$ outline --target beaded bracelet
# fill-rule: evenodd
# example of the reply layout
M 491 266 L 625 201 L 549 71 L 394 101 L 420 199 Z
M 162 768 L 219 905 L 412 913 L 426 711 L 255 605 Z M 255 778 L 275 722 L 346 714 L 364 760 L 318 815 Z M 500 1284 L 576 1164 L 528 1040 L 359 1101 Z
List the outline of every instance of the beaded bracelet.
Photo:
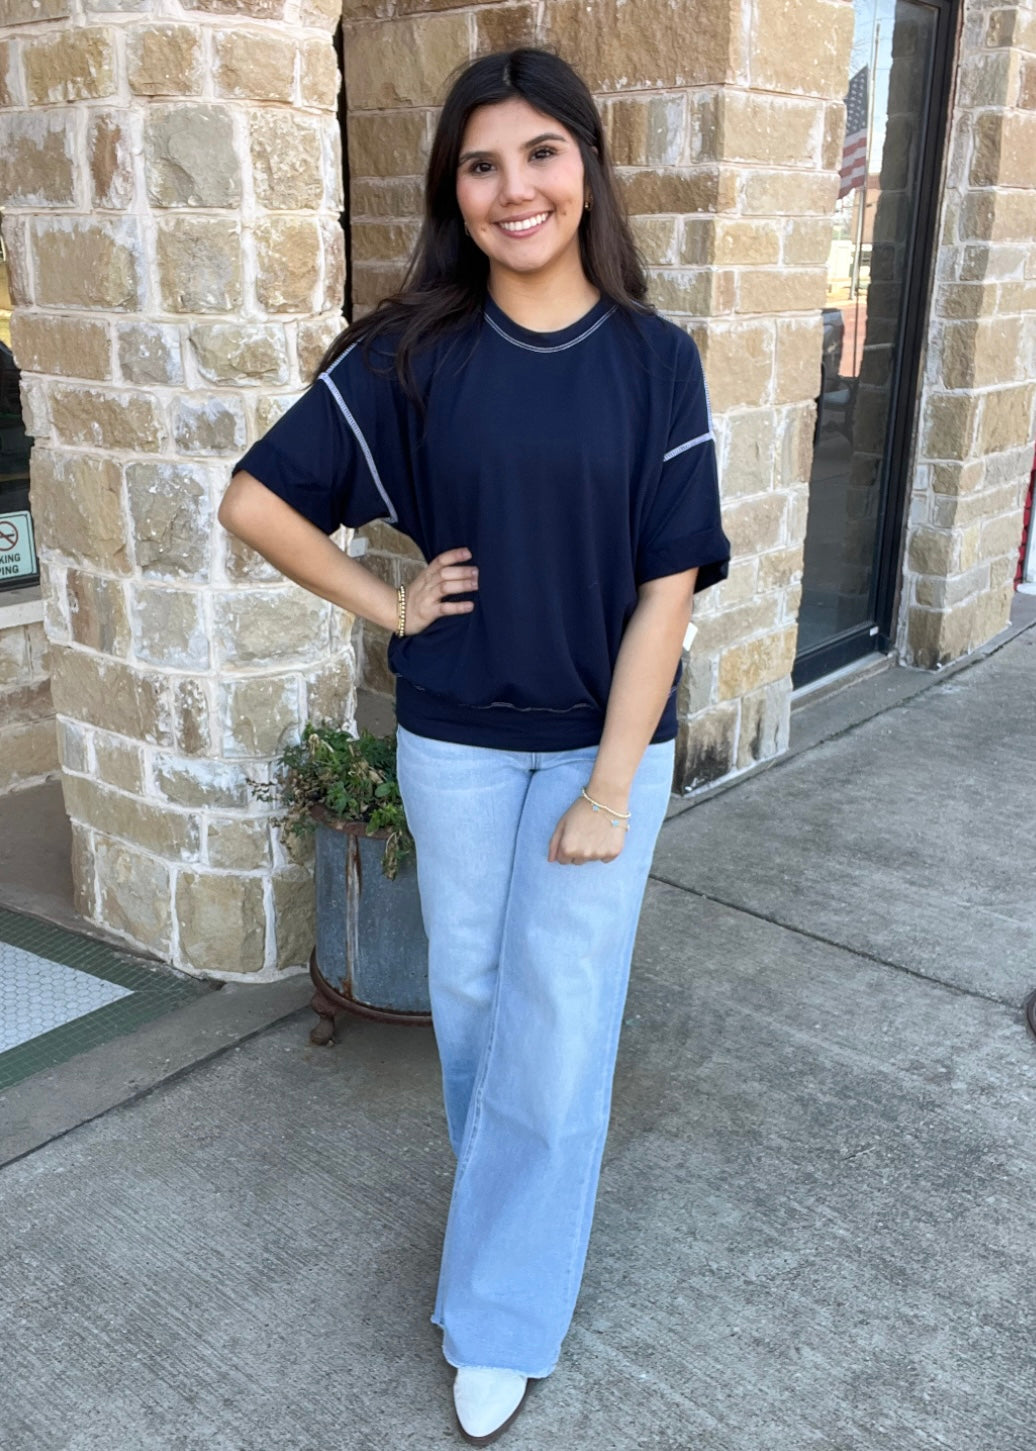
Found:
M 397 589 L 397 635 L 402 638 L 405 634 L 406 612 L 406 595 L 405 586 L 401 584 Z
M 631 818 L 631 813 L 614 811 L 590 797 L 584 787 L 581 791 L 581 796 L 590 804 L 595 812 L 603 811 L 613 818 L 610 824 L 614 827 L 623 826 L 626 832 L 630 830 L 629 822 Z

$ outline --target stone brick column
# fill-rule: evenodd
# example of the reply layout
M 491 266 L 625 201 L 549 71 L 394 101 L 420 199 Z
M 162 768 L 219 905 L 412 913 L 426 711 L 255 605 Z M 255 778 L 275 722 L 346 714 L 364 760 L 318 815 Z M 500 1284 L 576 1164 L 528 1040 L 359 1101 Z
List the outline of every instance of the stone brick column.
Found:
M 630 211 L 659 309 L 691 330 L 701 347 L 715 416 L 726 526 L 735 552 L 729 579 L 700 598 L 695 610 L 699 631 L 685 666 L 675 789 L 693 789 L 777 755 L 786 748 L 822 331 L 821 320 L 843 127 L 843 105 L 853 27 L 852 5 L 841 0 L 728 0 L 718 5 L 594 4 L 591 21 L 579 0 L 555 0 L 547 33 L 579 65 L 603 100 Z
M 736 554 L 730 579 L 698 602 L 699 632 L 685 671 L 676 789 L 694 788 L 772 757 L 786 747 L 816 393 L 819 385 L 826 268 L 840 160 L 853 14 L 849 0 L 735 0 L 675 5 L 666 0 L 547 0 L 543 3 L 475 4 L 459 13 L 448 0 L 345 0 L 355 297 L 365 307 L 396 285 L 420 212 L 420 175 L 444 75 L 473 54 L 526 42 L 551 45 L 581 70 L 602 106 L 628 206 L 659 308 L 692 331 L 702 348 L 716 417 L 727 522 Z M 374 558 L 388 579 L 410 567 L 395 536 L 378 525 Z M 373 684 L 389 690 L 375 644 Z
M 12 336 L 33 437 L 31 500 L 39 541 L 65 798 L 73 826 L 78 906 L 86 916 L 169 962 L 218 975 L 267 973 L 304 960 L 311 943 L 308 873 L 288 860 L 246 784 L 308 716 L 346 718 L 352 711 L 353 672 L 348 620 L 278 577 L 218 528 L 213 515 L 234 459 L 299 392 L 320 352 L 339 327 L 343 282 L 335 60 L 329 31 L 338 17 L 331 0 L 165 0 L 160 6 L 114 0 L 9 0 L 0 37 L 2 195 L 15 294 Z
M 946 664 L 987 640 L 1007 624 L 1022 532 L 1022 511 L 1032 463 L 1036 401 L 1036 16 L 1031 5 L 997 5 L 970 1 L 965 7 L 921 405 L 904 585 L 906 596 L 901 643 L 908 660 L 927 669 Z

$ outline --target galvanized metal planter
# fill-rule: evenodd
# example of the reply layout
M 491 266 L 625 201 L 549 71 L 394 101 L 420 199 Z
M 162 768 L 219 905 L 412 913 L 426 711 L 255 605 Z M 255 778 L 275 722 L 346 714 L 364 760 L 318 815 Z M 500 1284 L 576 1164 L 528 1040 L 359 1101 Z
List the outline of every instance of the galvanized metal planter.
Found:
M 321 1019 L 310 1035 L 311 1042 L 324 1045 L 333 1041 L 335 1015 L 342 1010 L 384 1022 L 430 1024 L 427 972 L 428 945 L 421 916 L 416 869 L 412 856 L 402 864 L 394 880 L 384 876 L 381 866 L 386 830 L 367 836 L 364 824 L 339 820 L 321 807 L 312 808 L 316 823 L 316 944 L 309 966 L 315 989 L 311 1005 Z

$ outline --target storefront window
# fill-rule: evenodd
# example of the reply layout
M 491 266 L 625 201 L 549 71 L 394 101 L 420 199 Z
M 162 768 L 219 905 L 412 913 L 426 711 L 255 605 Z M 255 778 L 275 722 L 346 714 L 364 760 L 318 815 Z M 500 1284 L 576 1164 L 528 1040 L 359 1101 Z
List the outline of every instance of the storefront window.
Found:
M 32 441 L 25 432 L 19 394 L 19 377 L 11 349 L 10 319 L 12 306 L 8 282 L 7 258 L 0 239 L 0 591 L 14 589 L 36 583 L 39 578 L 31 516 L 29 510 L 29 456 Z
M 906 484 L 906 440 L 915 399 L 914 375 L 924 324 L 924 281 L 931 253 L 934 177 L 945 119 L 944 56 L 949 17 L 949 0 L 855 0 L 855 31 L 846 104 L 846 126 L 823 319 L 823 350 L 806 541 L 796 684 L 802 684 L 888 643 Z

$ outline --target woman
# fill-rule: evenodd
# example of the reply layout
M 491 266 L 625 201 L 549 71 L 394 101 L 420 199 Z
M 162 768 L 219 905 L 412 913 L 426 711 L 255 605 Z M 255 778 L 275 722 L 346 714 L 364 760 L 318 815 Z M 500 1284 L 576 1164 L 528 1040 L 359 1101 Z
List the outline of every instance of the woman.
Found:
M 426 218 L 402 292 L 348 329 L 330 349 L 309 392 L 241 459 L 219 513 L 223 524 L 305 588 L 393 632 L 388 659 L 397 676 L 398 770 L 405 807 L 416 840 L 420 893 L 430 946 L 430 987 L 450 1140 L 458 1158 L 435 1307 L 462 1433 L 475 1446 L 493 1442 L 517 1414 L 530 1381 L 552 1373 L 580 1286 L 608 1120 L 615 1055 L 640 904 L 673 777 L 676 678 L 694 592 L 725 577 L 729 548 L 721 527 L 707 393 L 693 340 L 644 305 L 645 281 L 618 198 L 599 117 L 585 84 L 556 56 L 526 48 L 477 60 L 459 75 L 442 110 L 426 176 Z M 429 564 L 398 592 L 339 550 L 327 535 L 383 517 L 416 540 Z

